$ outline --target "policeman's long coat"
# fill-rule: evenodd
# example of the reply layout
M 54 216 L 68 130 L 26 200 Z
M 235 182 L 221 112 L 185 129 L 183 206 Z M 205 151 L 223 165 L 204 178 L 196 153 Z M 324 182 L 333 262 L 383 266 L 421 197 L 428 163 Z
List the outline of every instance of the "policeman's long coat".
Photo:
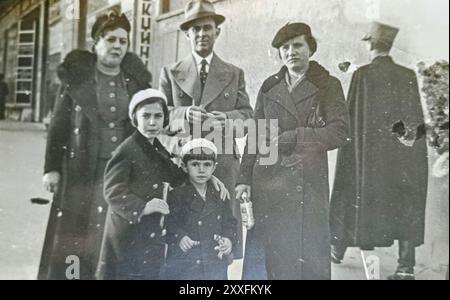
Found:
M 268 158 L 259 147 L 258 155 L 252 155 L 248 147 L 242 161 L 239 183 L 252 185 L 252 199 L 256 221 L 255 230 L 259 231 L 265 248 L 267 273 L 270 279 L 330 279 L 329 193 L 327 152 L 343 145 L 348 137 L 348 114 L 342 89 L 340 82 L 316 62 L 311 62 L 306 76 L 290 94 L 285 78 L 287 70 L 284 66 L 279 73 L 268 78 L 264 83 L 259 93 L 255 110 L 255 119 L 260 120 L 277 119 L 280 128 L 279 147 L 280 156 L 275 164 L 264 165 L 262 158 Z M 320 108 L 320 114 L 326 123 L 310 127 L 311 114 L 317 110 L 317 103 Z
M 416 245 L 422 244 L 424 239 L 424 222 L 427 187 L 427 151 L 424 139 L 416 141 L 413 147 L 405 147 L 392 133 L 392 125 L 400 120 L 414 132 L 419 124 L 423 123 L 423 115 L 415 71 L 396 65 L 390 57 L 378 57 L 372 63 L 358 69 L 353 76 L 348 97 L 351 120 L 352 142 L 339 151 L 335 183 L 331 201 L 331 228 L 334 244 L 372 248 L 391 245 L 395 239 L 409 240 Z
M 69 254 L 78 254 L 83 263 L 85 250 L 88 245 L 84 244 L 91 234 L 84 229 L 89 223 L 90 205 L 93 200 L 93 185 L 97 168 L 99 145 L 99 115 L 97 102 L 95 72 L 96 56 L 88 51 L 74 50 L 68 54 L 57 71 L 62 83 L 62 91 L 55 105 L 54 116 L 49 128 L 47 142 L 44 172 L 57 171 L 62 174 L 61 184 L 52 204 L 41 260 L 38 279 L 64 279 L 66 265 L 65 260 Z M 128 94 L 132 95 L 138 91 L 150 87 L 151 81 L 151 75 L 137 56 L 131 53 L 127 53 L 122 61 L 121 68 L 126 81 Z M 127 121 L 124 137 L 130 136 L 134 129 Z M 99 212 L 99 222 L 104 221 L 105 212 Z M 127 120 L 128 116 L 124 115 L 121 120 Z M 96 243 L 101 244 L 100 237 Z

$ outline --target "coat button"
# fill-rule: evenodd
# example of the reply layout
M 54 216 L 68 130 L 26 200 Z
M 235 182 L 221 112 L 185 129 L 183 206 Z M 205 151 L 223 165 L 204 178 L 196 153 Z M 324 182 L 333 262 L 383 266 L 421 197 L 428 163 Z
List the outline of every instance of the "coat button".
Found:
M 153 187 L 154 190 L 158 189 L 159 185 L 158 184 L 154 184 Z
M 75 111 L 77 112 L 81 112 L 82 109 L 81 106 L 77 105 L 75 107 Z
M 224 92 L 224 97 L 227 98 L 231 95 L 230 94 L 226 92 L 225 94 Z
M 116 136 L 113 136 L 111 139 L 112 142 L 115 143 L 119 140 L 118 139 Z
M 200 260 L 196 260 L 196 264 L 199 265 L 201 264 L 201 261 Z
M 164 228 L 161 233 L 162 238 L 163 237 L 166 236 L 167 232 L 166 228 L 165 230 Z
M 108 125 L 110 129 L 114 129 L 116 126 L 114 122 L 109 123 Z
M 109 96 L 109 98 L 115 98 L 116 96 L 116 94 L 114 93 L 110 93 Z
M 112 87 L 114 87 L 116 85 L 114 81 L 112 81 L 108 84 Z
M 202 226 L 202 221 L 198 221 L 198 226 Z
M 110 109 L 111 112 L 116 112 L 117 110 L 118 109 L 114 106 L 111 106 Z
M 155 233 L 151 233 L 150 236 L 151 240 L 152 239 L 157 235 Z
M 72 151 L 70 153 L 70 158 L 74 159 L 73 158 L 75 157 L 75 153 L 76 152 Z
M 303 187 L 299 185 L 299 186 L 296 187 L 296 191 L 300 193 L 301 192 L 303 191 Z
M 79 135 L 80 131 L 79 128 L 75 128 L 74 130 L 74 134 L 77 135 Z
M 217 218 L 217 220 L 221 220 L 221 215 L 218 215 Z

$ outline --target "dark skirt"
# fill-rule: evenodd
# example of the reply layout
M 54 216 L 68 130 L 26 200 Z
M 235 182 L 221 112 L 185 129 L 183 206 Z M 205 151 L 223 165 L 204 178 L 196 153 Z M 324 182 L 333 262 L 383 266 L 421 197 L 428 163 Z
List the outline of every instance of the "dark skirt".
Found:
M 243 269 L 242 280 L 267 280 L 268 278 L 266 268 L 266 262 L 265 251 L 263 241 L 256 227 L 252 229 L 247 231 L 246 241 L 245 246 L 245 252 L 243 265 Z

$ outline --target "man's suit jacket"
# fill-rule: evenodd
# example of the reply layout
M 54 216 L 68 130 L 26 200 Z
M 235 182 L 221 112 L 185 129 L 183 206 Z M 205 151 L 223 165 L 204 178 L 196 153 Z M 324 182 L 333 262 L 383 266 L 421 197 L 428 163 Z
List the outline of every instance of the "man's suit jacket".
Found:
M 212 59 L 203 93 L 201 93 L 201 85 L 194 56 L 190 55 L 171 66 L 163 68 L 160 77 L 160 90 L 166 95 L 171 113 L 170 120 L 170 127 L 171 131 L 176 131 L 180 129 L 185 130 L 186 111 L 188 107 L 193 105 L 202 106 L 207 111 L 220 111 L 226 114 L 228 119 L 235 120 L 248 120 L 252 115 L 253 110 L 249 102 L 249 98 L 245 88 L 244 72 L 239 68 L 222 60 L 215 53 Z M 167 145 L 169 150 L 177 150 L 177 144 L 172 140 L 171 146 Z
M 171 66 L 163 67 L 160 78 L 160 90 L 166 95 L 170 112 L 170 131 L 185 130 L 186 110 L 193 105 L 202 106 L 207 112 L 216 111 L 224 112 L 228 119 L 235 120 L 239 119 L 244 121 L 252 117 L 253 110 L 249 102 L 249 98 L 245 88 L 244 72 L 239 68 L 223 61 L 215 54 L 212 59 L 203 93 L 201 93 L 201 85 L 194 56 L 191 54 L 184 59 Z M 240 215 L 239 202 L 234 200 L 234 189 L 239 170 L 239 155 L 233 139 L 234 155 L 218 155 L 218 165 L 215 175 L 224 183 L 232 195 L 231 203 L 234 216 L 240 221 Z M 182 143 L 178 137 L 168 137 L 164 136 L 159 139 L 166 148 L 175 155 L 179 154 Z M 238 252 L 234 255 L 239 257 L 240 253 Z M 244 132 L 243 128 L 237 131 Z

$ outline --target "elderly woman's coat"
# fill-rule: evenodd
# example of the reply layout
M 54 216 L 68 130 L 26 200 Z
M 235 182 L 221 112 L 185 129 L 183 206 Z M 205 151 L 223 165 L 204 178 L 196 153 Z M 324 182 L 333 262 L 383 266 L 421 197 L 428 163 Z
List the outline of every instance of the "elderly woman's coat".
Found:
M 259 93 L 255 110 L 255 120 L 278 120 L 279 132 L 279 159 L 275 164 L 265 165 L 263 159 L 269 157 L 261 151 L 261 143 L 267 143 L 263 133 L 259 132 L 258 151 L 256 155 L 249 153 L 248 145 L 243 159 L 239 183 L 252 185 L 252 198 L 256 222 L 255 229 L 262 240 L 266 256 L 266 266 L 269 279 L 330 279 L 329 190 L 327 151 L 335 149 L 345 144 L 348 137 L 349 118 L 342 89 L 340 82 L 316 62 L 311 62 L 304 79 L 290 92 L 286 80 L 287 67 L 283 67 L 279 73 L 268 78 L 264 83 Z
M 104 163 L 99 164 L 100 138 L 100 125 L 101 121 L 97 96 L 96 67 L 96 55 L 87 51 L 75 50 L 68 54 L 58 71 L 62 84 L 62 92 L 56 101 L 53 119 L 49 128 L 45 161 L 45 173 L 56 171 L 62 175 L 61 183 L 53 201 L 42 254 L 38 279 L 66 279 L 66 258 L 71 255 L 76 255 L 80 259 L 81 267 L 81 278 L 91 279 L 95 271 L 96 263 L 97 250 L 100 246 L 106 212 L 106 205 L 94 207 L 96 184 L 102 183 Z M 131 97 L 136 92 L 150 87 L 151 77 L 145 66 L 137 56 L 127 52 L 121 64 L 121 69 L 125 81 L 127 94 Z M 134 131 L 128 119 L 129 115 L 125 114 L 119 118 L 124 124 L 124 139 Z M 93 231 L 91 227 L 92 224 L 98 224 Z M 122 140 L 117 140 L 118 146 Z

